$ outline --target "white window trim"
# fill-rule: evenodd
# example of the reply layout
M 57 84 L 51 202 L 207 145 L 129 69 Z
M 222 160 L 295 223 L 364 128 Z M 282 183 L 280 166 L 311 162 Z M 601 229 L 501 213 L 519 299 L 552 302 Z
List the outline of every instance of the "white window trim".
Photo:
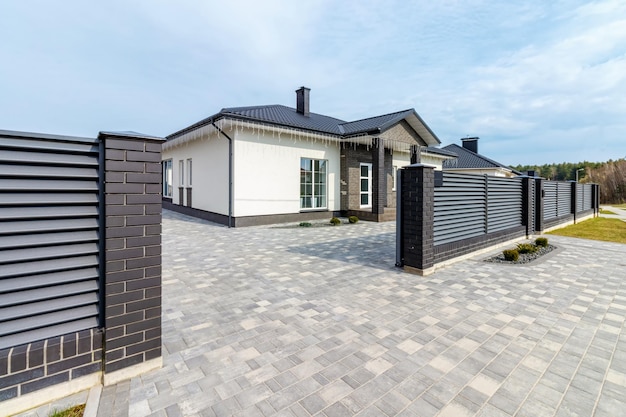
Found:
M 396 189 L 398 166 L 394 165 L 393 164 L 392 171 L 392 191 L 396 191 Z
M 301 193 L 300 195 L 301 190 L 299 190 L 299 196 L 300 212 L 321 211 L 327 211 L 328 209 L 329 197 L 328 193 L 329 193 L 328 183 L 329 161 L 323 158 L 301 157 L 300 160 L 300 167 L 303 159 L 314 161 L 325 161 L 326 170 L 325 175 L 325 181 L 324 181 L 326 193 L 325 203 L 326 203 L 324 207 L 319 207 L 303 208 L 301 205 Z M 313 182 L 312 188 L 314 193 L 315 185 Z M 313 194 L 311 198 L 316 198 L 315 194 Z M 301 181 L 300 186 L 301 188 Z
M 162 193 L 163 197 L 172 198 L 173 194 L 173 183 L 172 185 L 173 177 L 173 168 L 172 170 L 173 160 L 171 159 L 167 159 L 162 161 Z M 167 165 L 169 165 L 169 173 L 167 169 Z M 169 184 L 169 193 L 167 193 Z
M 188 158 L 187 161 L 187 184 L 190 189 L 192 186 L 192 158 Z
M 180 187 L 184 187 L 185 183 L 184 181 L 185 177 L 185 161 L 183 160 L 179 160 L 179 185 Z
M 372 208 L 372 163 L 360 163 L 359 168 L 359 198 L 360 208 Z M 361 179 L 368 179 L 368 190 L 366 193 L 368 196 L 368 200 L 369 204 L 365 205 L 361 205 L 361 197 L 364 193 L 361 189 Z M 363 166 L 368 166 L 368 176 L 366 177 L 361 176 L 361 170 Z

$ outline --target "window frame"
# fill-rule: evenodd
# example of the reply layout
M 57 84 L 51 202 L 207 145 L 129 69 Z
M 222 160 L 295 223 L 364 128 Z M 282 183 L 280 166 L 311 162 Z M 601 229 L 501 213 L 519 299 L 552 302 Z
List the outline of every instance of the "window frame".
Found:
M 179 161 L 179 187 L 184 187 L 185 183 L 185 161 L 186 160 L 182 159 L 180 160 Z
M 328 187 L 328 170 L 329 164 L 328 159 L 304 157 L 300 157 L 300 185 L 299 202 L 300 210 L 301 212 L 312 211 L 328 211 L 328 196 L 329 192 Z M 310 183 L 302 181 L 304 172 L 310 172 L 312 180 Z M 316 182 L 315 179 L 321 175 L 321 171 L 319 162 L 323 162 L 324 168 L 323 177 L 322 181 Z M 311 171 L 303 171 L 304 161 L 310 161 Z M 311 195 L 303 194 L 303 186 L 306 187 L 307 185 L 311 187 Z M 309 198 L 311 203 L 311 207 L 303 207 L 303 203 L 305 198 Z M 314 193 L 319 186 L 323 186 L 324 191 L 323 195 Z M 324 205 L 322 206 L 313 206 L 321 198 L 323 199 Z M 318 161 L 318 170 L 314 169 Z
M 372 169 L 372 163 L 360 163 L 359 168 L 359 198 L 360 208 L 372 208 L 372 176 L 373 178 Z M 362 182 L 365 178 L 368 182 L 368 190 L 364 192 L 362 189 Z M 368 176 L 362 176 L 362 169 L 365 165 L 368 169 Z M 365 193 L 368 197 L 368 203 L 364 205 L 362 202 L 362 197 Z
M 162 160 L 162 196 L 166 198 L 173 198 L 173 161 L 171 158 L 169 159 Z M 169 170 L 167 169 L 169 165 Z
M 187 161 L 187 185 L 190 189 L 192 186 L 192 158 L 188 158 Z

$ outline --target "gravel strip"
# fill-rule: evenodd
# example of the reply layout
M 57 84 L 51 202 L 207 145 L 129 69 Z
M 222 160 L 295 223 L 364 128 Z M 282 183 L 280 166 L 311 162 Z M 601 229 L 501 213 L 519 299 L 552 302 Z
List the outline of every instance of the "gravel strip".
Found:
M 544 255 L 549 253 L 558 248 L 550 244 L 546 247 L 541 247 L 538 251 L 534 253 L 530 253 L 520 254 L 518 260 L 514 262 L 505 260 L 504 255 L 501 253 L 496 256 L 486 259 L 485 258 L 485 262 L 497 263 L 510 264 L 526 264 L 531 262 L 539 258 Z

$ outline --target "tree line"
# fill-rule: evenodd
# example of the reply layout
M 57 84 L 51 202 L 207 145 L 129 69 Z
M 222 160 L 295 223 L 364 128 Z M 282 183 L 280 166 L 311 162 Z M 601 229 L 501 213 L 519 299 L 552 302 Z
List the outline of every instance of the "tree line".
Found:
M 513 169 L 525 173 L 529 170 L 533 170 L 537 175 L 547 179 L 561 181 L 575 180 L 577 171 L 579 182 L 595 183 L 600 185 L 600 199 L 602 204 L 621 204 L 626 203 L 626 159 L 622 158 L 614 161 L 610 160 L 607 162 L 591 162 L 585 161 L 577 163 L 567 163 L 536 165 L 524 165 L 512 166 Z

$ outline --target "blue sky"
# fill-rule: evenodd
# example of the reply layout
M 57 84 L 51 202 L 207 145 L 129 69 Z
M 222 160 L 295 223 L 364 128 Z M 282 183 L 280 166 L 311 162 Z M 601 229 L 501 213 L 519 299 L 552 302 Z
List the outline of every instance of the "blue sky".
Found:
M 500 0 L 382 1 L 215 1 L 109 0 L 105 2 L 29 0 L 3 0 L 0 4 L 0 129 L 86 136 L 94 136 L 101 130 L 129 130 L 164 136 L 219 111 L 223 107 L 269 104 L 295 105 L 295 90 L 302 85 L 311 88 L 311 111 L 347 120 L 353 120 L 414 107 L 445 145 L 467 136 L 480 136 L 479 152 L 505 164 L 539 164 L 555 162 L 601 161 L 626 157 L 626 3 L 622 0 L 579 1 L 573 0 L 506 2 Z

